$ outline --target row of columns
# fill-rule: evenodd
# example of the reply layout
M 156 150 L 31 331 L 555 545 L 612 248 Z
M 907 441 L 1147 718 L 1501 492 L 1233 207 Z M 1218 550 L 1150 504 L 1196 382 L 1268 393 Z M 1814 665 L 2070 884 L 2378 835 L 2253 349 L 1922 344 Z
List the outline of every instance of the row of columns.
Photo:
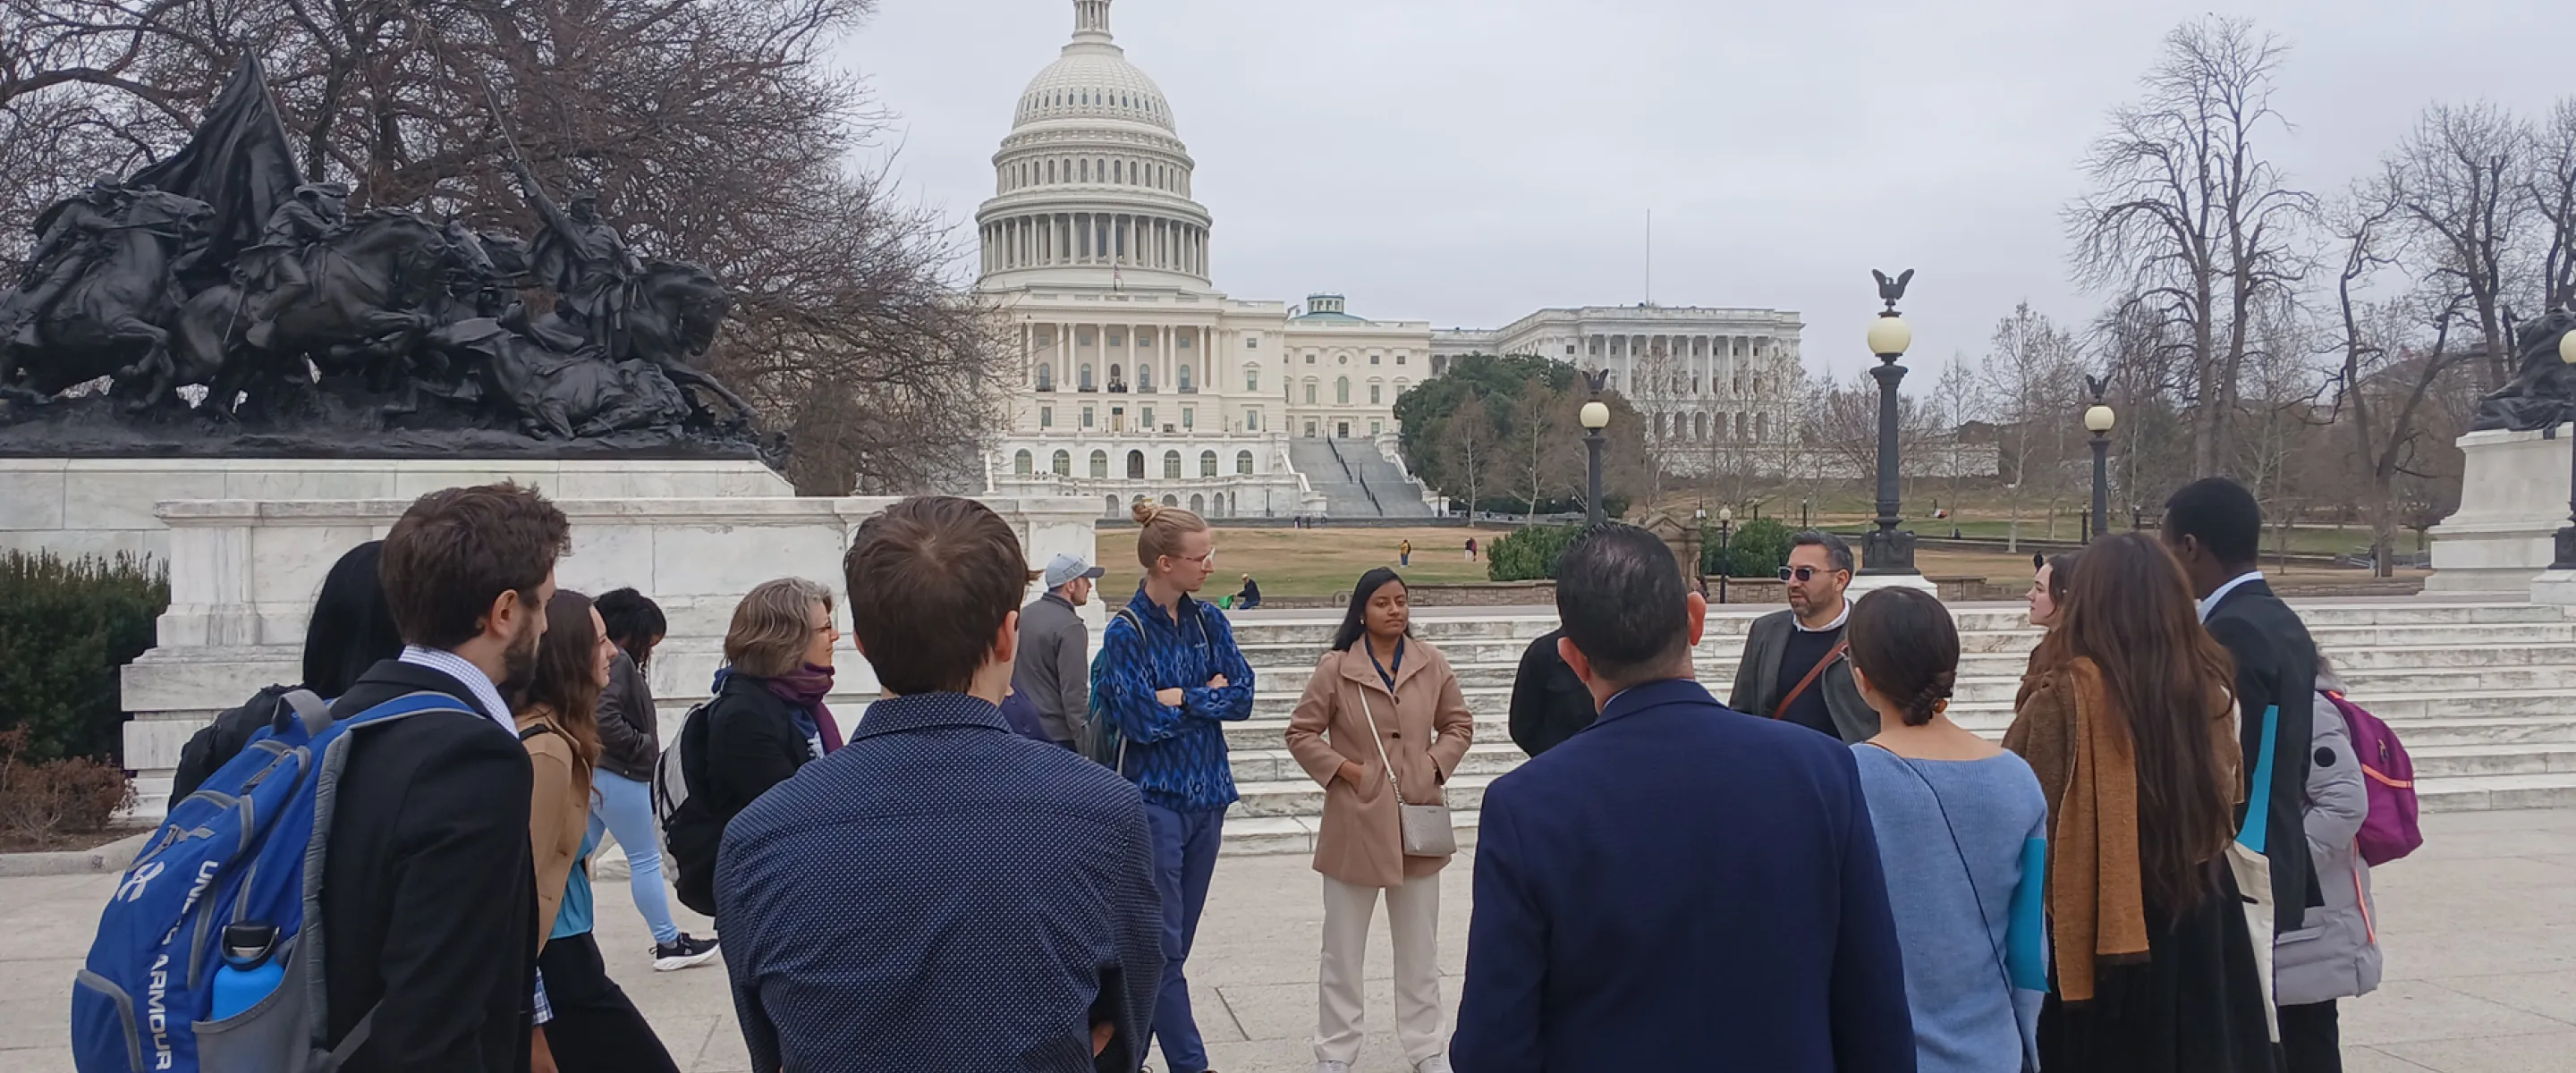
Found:
M 1193 392 L 1213 392 L 1214 356 L 1213 334 L 1207 329 L 1195 326 L 1105 324 L 1057 322 L 1044 325 L 1023 321 L 1020 341 L 1026 385 L 1061 391 L 1083 391 L 1081 368 L 1087 363 L 1092 369 L 1091 391 L 1108 391 L 1111 385 L 1108 369 L 1114 365 L 1120 369 L 1119 385 L 1131 392 L 1177 392 L 1184 389 L 1179 373 L 1185 366 L 1191 374 L 1186 388 Z M 1086 358 L 1078 341 L 1083 331 L 1091 332 L 1090 355 Z M 1111 349 L 1106 334 L 1114 328 L 1122 335 L 1117 348 Z M 1151 345 L 1139 346 L 1140 337 L 1151 336 Z M 1042 329 L 1052 337 L 1040 343 Z
M 1763 412 L 1702 411 L 1698 412 L 1658 412 L 1653 415 L 1655 440 L 1684 440 L 1694 442 L 1723 442 L 1756 443 L 1769 441 L 1772 433 L 1770 415 Z
M 1752 384 L 1740 380 L 1755 359 L 1773 353 L 1778 341 L 1769 336 L 1596 334 L 1583 336 L 1578 343 L 1581 365 L 1610 367 L 1615 373 L 1613 383 L 1631 396 L 1740 394 L 1754 389 Z M 1671 360 L 1656 371 L 1668 378 L 1678 377 L 1681 385 L 1677 390 L 1669 379 L 1662 385 L 1640 385 L 1636 378 L 1644 373 L 1640 365 L 1660 356 L 1669 356 Z
M 1207 276 L 1208 230 L 1194 222 L 1139 214 L 1064 212 L 1012 217 L 989 221 L 982 228 L 985 273 L 1028 268 L 1074 266 L 1122 266 L 1171 271 L 1202 278 Z

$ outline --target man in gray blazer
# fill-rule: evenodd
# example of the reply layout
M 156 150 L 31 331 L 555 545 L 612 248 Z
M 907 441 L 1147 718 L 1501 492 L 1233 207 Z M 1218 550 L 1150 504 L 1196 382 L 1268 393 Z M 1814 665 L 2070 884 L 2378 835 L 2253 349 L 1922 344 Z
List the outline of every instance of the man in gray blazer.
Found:
M 1047 737 L 1058 744 L 1078 749 L 1087 731 L 1090 656 L 1088 628 L 1076 609 L 1087 602 L 1095 580 L 1106 572 L 1071 554 L 1058 554 L 1044 570 L 1045 594 L 1021 610 L 1014 676 L 1015 687 L 1028 691 Z
M 1861 697 L 1852 677 L 1843 637 L 1850 607 L 1845 595 L 1854 573 L 1854 557 L 1847 543 L 1837 536 L 1812 530 L 1795 534 L 1787 566 L 1781 570 L 1790 608 L 1758 619 L 1750 629 L 1743 657 L 1732 684 L 1728 707 L 1747 714 L 1796 723 L 1854 744 L 1877 735 L 1880 719 Z

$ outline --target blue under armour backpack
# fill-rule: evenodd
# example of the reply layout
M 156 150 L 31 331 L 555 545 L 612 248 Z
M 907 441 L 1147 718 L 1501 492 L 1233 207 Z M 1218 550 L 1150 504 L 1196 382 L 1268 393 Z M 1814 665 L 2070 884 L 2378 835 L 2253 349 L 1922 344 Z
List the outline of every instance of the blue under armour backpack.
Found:
M 73 985 L 71 1035 L 76 1067 L 82 1072 L 323 1073 L 337 1068 L 368 1037 L 372 1010 L 335 1049 L 327 1047 L 319 897 L 336 792 L 353 734 L 426 712 L 462 710 L 456 698 L 425 692 L 399 697 L 335 724 L 319 698 L 298 690 L 280 716 L 191 795 L 174 805 L 110 897 L 86 963 Z M 238 935 L 270 935 L 268 963 L 284 966 L 283 980 L 249 1007 L 220 1021 L 209 1020 L 228 927 Z

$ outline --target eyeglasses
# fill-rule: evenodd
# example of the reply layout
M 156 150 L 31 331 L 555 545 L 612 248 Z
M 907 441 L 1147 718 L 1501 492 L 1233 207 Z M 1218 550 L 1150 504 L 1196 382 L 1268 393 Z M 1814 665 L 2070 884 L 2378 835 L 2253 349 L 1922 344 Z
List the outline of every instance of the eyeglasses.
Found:
M 1204 568 L 1213 569 L 1217 551 L 1211 548 L 1211 551 L 1201 556 L 1191 557 L 1182 557 L 1183 561 L 1195 563 Z
M 1831 573 L 1839 571 L 1826 571 L 1810 566 L 1784 567 L 1778 570 L 1779 581 L 1788 582 L 1794 580 L 1801 583 L 1811 582 L 1821 573 Z

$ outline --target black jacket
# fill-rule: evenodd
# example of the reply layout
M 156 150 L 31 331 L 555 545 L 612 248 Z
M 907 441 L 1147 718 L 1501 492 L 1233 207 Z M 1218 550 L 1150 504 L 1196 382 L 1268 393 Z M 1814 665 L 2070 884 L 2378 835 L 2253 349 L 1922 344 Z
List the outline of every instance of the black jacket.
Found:
M 613 658 L 610 683 L 600 696 L 596 711 L 601 751 L 598 768 L 633 781 L 649 783 L 659 753 L 658 724 L 654 700 L 644 673 L 622 649 Z
M 222 712 L 190 738 L 181 750 L 168 799 L 173 805 L 194 793 L 209 777 L 238 755 L 257 731 L 272 724 L 285 694 L 297 687 L 271 685 L 261 690 L 241 706 Z
M 2244 773 L 2250 781 L 2259 763 L 2266 711 L 2278 707 L 2277 724 L 2265 846 L 2274 891 L 2277 927 L 2282 933 L 2300 929 L 2305 907 L 2324 903 L 2314 879 L 2301 809 L 2311 762 L 2316 651 L 2300 617 L 2258 578 L 2232 590 L 2209 614 L 2205 628 L 2234 657 Z
M 683 904 L 701 913 L 713 914 L 713 883 L 717 852 L 725 828 L 736 814 L 774 785 L 786 780 L 814 756 L 808 741 L 796 723 L 790 705 L 769 692 L 764 679 L 732 674 L 701 716 L 683 728 L 683 773 L 691 795 L 666 826 L 666 848 L 677 865 L 675 887 Z
M 1508 728 L 1513 741 L 1533 758 L 1589 726 L 1597 716 L 1594 700 L 1586 686 L 1556 651 L 1563 631 L 1556 629 L 1534 640 L 1524 653 L 1516 674 L 1509 703 Z
M 324 925 L 328 1041 L 335 1046 L 370 1008 L 377 1008 L 369 1040 L 343 1068 L 348 1072 L 494 1073 L 527 1069 L 536 941 L 534 882 L 529 844 L 532 774 L 526 752 L 514 735 L 483 715 L 432 713 L 364 731 L 352 738 L 331 824 L 320 897 Z M 462 682 L 429 668 L 387 660 L 375 664 L 332 708 L 343 719 L 386 701 L 420 690 L 448 694 L 470 711 L 482 711 Z

